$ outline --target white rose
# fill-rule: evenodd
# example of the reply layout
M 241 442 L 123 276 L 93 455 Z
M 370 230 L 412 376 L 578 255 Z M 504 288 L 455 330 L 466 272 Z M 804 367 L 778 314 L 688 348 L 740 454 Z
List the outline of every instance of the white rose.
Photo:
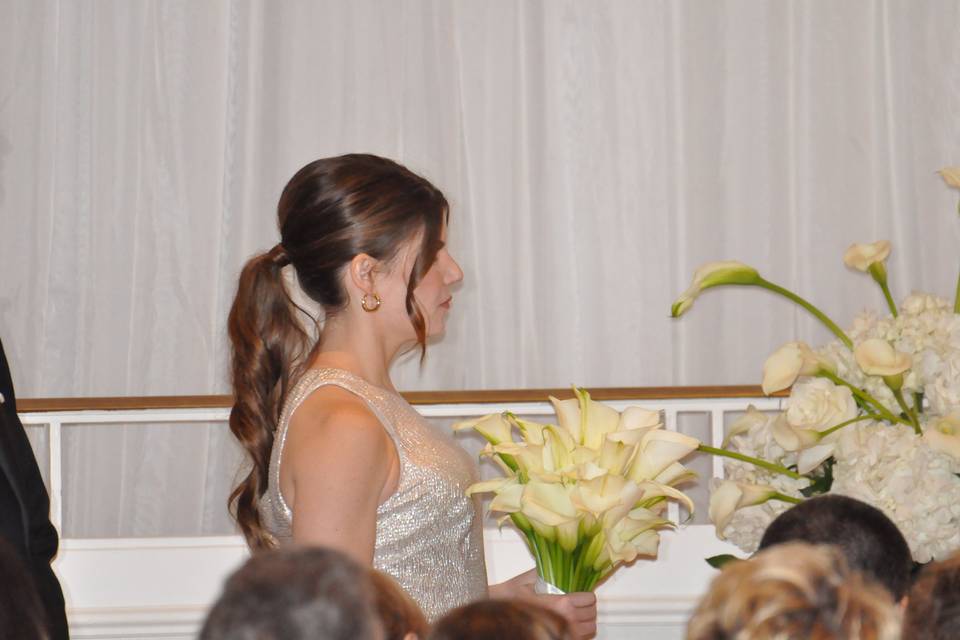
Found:
M 868 271 L 871 265 L 878 262 L 882 263 L 889 255 L 891 250 L 891 245 L 889 241 L 883 240 L 872 243 L 864 244 L 854 244 L 849 247 L 845 253 L 843 259 L 846 266 L 850 268 L 854 268 L 864 272 Z
M 812 378 L 795 384 L 787 404 L 786 417 L 788 423 L 796 429 L 805 429 L 822 431 L 855 417 L 858 412 L 856 403 L 849 388 L 844 386 L 839 386 L 828 380 L 821 378 Z

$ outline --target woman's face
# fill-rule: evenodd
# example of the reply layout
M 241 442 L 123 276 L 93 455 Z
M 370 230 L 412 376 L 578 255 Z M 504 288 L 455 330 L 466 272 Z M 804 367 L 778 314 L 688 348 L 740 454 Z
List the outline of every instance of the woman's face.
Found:
M 452 298 L 451 287 L 462 280 L 463 273 L 458 264 L 450 254 L 446 246 L 446 227 L 442 233 L 442 240 L 444 244 L 440 248 L 432 265 L 414 290 L 414 296 L 424 316 L 428 337 L 442 334 L 445 328 L 446 318 L 451 308 Z
M 445 328 L 446 317 L 450 309 L 452 300 L 451 287 L 463 278 L 462 271 L 445 246 L 446 232 L 444 227 L 441 238 L 444 244 L 440 248 L 432 265 L 412 292 L 424 318 L 428 337 L 442 334 Z M 405 306 L 407 284 L 420 250 L 421 239 L 419 234 L 400 251 L 398 263 L 388 268 L 379 281 L 377 289 L 384 302 L 376 315 L 384 326 L 402 328 L 401 341 L 415 340 L 416 336 Z

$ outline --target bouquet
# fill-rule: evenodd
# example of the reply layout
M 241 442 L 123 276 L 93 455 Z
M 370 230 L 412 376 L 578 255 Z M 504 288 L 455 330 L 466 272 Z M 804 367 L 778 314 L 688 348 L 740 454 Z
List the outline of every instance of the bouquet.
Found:
M 467 494 L 493 492 L 489 510 L 502 514 L 500 524 L 509 519 L 523 535 L 534 558 L 540 578 L 539 590 L 547 593 L 590 591 L 621 564 L 634 561 L 638 556 L 656 557 L 660 530 L 674 525 L 665 515 L 668 500 L 676 500 L 693 512 L 693 501 L 675 486 L 695 476 L 678 461 L 699 447 L 698 439 L 663 429 L 662 413 L 631 406 L 621 413 L 592 399 L 584 389 L 574 388 L 574 399 L 560 400 L 550 396 L 558 424 L 544 424 L 523 420 L 509 411 L 455 424 L 454 430 L 474 429 L 489 442 L 480 455 L 492 457 L 505 476 L 471 485 Z
M 713 486 L 709 511 L 719 537 L 729 539 L 746 552 L 754 552 L 768 523 L 793 503 L 828 491 L 860 499 L 884 511 L 901 529 L 917 562 L 944 558 L 960 546 L 960 279 L 953 304 L 941 297 L 915 292 L 896 305 L 889 289 L 885 261 L 892 249 L 889 241 L 852 245 L 843 256 L 847 267 L 869 274 L 882 290 L 890 314 L 864 312 L 846 332 L 807 300 L 761 277 L 757 270 L 738 262 L 707 263 L 695 273 L 693 284 L 673 305 L 672 316 L 680 317 L 705 288 L 724 285 L 758 286 L 793 300 L 822 321 L 837 338 L 816 349 L 802 342 L 789 342 L 773 353 L 764 364 L 762 388 L 766 395 L 790 388 L 785 411 L 770 416 L 751 408 L 731 428 L 721 448 L 710 451 L 725 458 L 725 478 Z M 947 184 L 960 189 L 960 167 L 940 171 Z

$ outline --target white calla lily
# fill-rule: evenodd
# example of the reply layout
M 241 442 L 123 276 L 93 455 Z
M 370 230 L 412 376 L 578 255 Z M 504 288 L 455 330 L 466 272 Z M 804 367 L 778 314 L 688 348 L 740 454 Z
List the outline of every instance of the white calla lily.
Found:
M 886 376 L 896 376 L 911 368 L 912 364 L 912 355 L 896 351 L 888 341 L 876 338 L 872 338 L 862 342 L 855 347 L 854 354 L 855 360 L 862 370 L 869 375 Z
M 469 486 L 465 492 L 468 497 L 478 493 L 494 492 L 510 484 L 516 484 L 515 478 L 496 478 L 494 479 L 488 480 L 475 483 Z
M 674 486 L 690 480 L 696 479 L 699 475 L 694 471 L 688 469 L 678 462 L 672 463 L 654 478 L 654 482 L 670 486 Z
M 673 499 L 685 506 L 689 513 L 694 513 L 695 506 L 691 498 L 679 490 L 667 485 L 654 482 L 642 482 L 637 485 L 642 490 L 642 495 L 639 501 L 641 507 L 650 509 L 652 505 L 661 504 L 664 499 Z
M 543 430 L 551 426 L 539 423 L 522 419 L 512 413 L 508 412 L 505 415 L 507 421 L 517 428 L 525 441 L 534 444 L 543 444 Z
M 570 399 L 560 400 L 550 395 L 549 400 L 553 407 L 558 419 L 559 426 L 567 431 L 574 441 L 578 443 L 582 442 L 581 435 L 581 428 L 580 405 L 579 399 L 575 397 Z
M 716 286 L 730 284 L 755 284 L 761 279 L 757 270 L 743 263 L 735 261 L 721 261 L 704 264 L 695 271 L 691 285 L 673 304 L 671 308 L 671 315 L 678 318 L 689 309 L 703 290 Z
M 960 189 L 960 167 L 945 167 L 937 172 L 943 179 L 946 184 L 950 187 Z
M 786 343 L 774 352 L 764 363 L 763 370 L 762 390 L 764 394 L 768 395 L 792 386 L 800 376 L 810 376 L 815 375 L 825 367 L 825 363 L 814 353 L 806 343 L 799 341 Z
M 819 443 L 822 437 L 820 433 L 814 429 L 798 428 L 791 425 L 787 419 L 785 413 L 781 413 L 772 422 L 770 426 L 770 432 L 774 440 L 786 451 L 796 452 L 815 445 Z
M 661 429 L 656 429 L 647 432 L 641 441 L 627 475 L 632 480 L 639 482 L 652 479 L 672 464 L 699 448 L 700 441 L 693 437 L 678 433 Z
M 637 448 L 637 444 L 627 444 L 611 439 L 610 434 L 608 434 L 601 447 L 598 462 L 598 464 L 609 472 L 615 474 L 622 474 L 625 467 Z
M 620 414 L 618 425 L 616 431 L 620 432 L 622 431 L 655 428 L 662 425 L 662 412 L 658 410 L 650 410 L 636 406 L 629 406 Z
M 632 483 L 621 476 L 605 474 L 604 475 L 581 481 L 573 491 L 571 499 L 578 508 L 590 513 L 597 518 L 610 509 L 620 504 L 624 490 Z
M 797 464 L 797 472 L 803 475 L 810 473 L 818 467 L 835 453 L 837 446 L 837 442 L 826 442 L 806 448 L 798 453 Z
M 581 443 L 588 448 L 599 450 L 604 437 L 608 433 L 616 431 L 621 420 L 621 414 L 605 404 L 594 401 L 586 390 L 577 388 L 575 391 L 580 403 L 581 433 Z
M 889 255 L 891 251 L 891 243 L 885 240 L 881 240 L 874 243 L 852 244 L 846 251 L 843 257 L 844 264 L 850 268 L 865 272 L 869 271 L 871 266 L 877 263 L 882 263 Z
M 717 535 L 721 539 L 725 539 L 723 533 L 736 511 L 744 507 L 757 505 L 768 501 L 778 492 L 771 486 L 740 483 L 731 480 L 722 480 L 711 494 L 708 512 L 710 520 L 714 523 Z
M 954 411 L 933 421 L 923 433 L 923 438 L 932 449 L 948 454 L 960 461 L 960 411 Z
M 759 410 L 751 403 L 747 408 L 746 412 L 731 424 L 722 443 L 722 447 L 726 448 L 732 438 L 742 433 L 748 432 L 752 429 L 757 426 L 766 424 L 769 420 L 769 416 Z
M 501 413 L 495 413 L 475 419 L 458 422 L 451 426 L 454 431 L 460 431 L 468 429 L 474 429 L 492 444 L 496 445 L 499 444 L 512 441 L 512 427 L 509 421 Z

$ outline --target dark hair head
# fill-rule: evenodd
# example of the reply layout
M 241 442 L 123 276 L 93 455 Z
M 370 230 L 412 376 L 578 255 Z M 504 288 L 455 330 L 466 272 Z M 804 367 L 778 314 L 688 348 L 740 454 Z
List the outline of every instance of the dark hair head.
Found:
M 905 595 L 910 583 L 912 558 L 908 544 L 896 525 L 878 509 L 861 501 L 843 495 L 831 494 L 810 499 L 789 509 L 776 518 L 765 531 L 759 546 L 761 550 L 784 542 L 799 541 L 815 544 L 829 544 L 839 547 L 851 567 L 878 581 L 898 600 Z
M 424 638 L 429 630 L 429 626 L 420 608 L 393 578 L 375 569 L 369 571 L 375 594 L 375 605 L 385 632 L 385 640 L 402 640 L 410 633 L 414 633 L 419 638 Z
M 573 640 L 574 636 L 567 620 L 558 614 L 539 605 L 528 602 L 489 599 L 475 602 L 451 611 L 436 622 L 428 638 L 430 640 L 487 640 L 493 638 L 510 638 L 514 640 Z
M 49 637 L 47 618 L 32 576 L 12 546 L 0 537 L 0 638 L 20 638 L 45 639 Z
M 342 553 L 326 548 L 301 548 L 272 551 L 256 554 L 226 580 L 223 592 L 209 613 L 200 635 L 200 640 L 379 640 L 384 636 L 373 608 L 373 588 L 366 570 Z
M 930 564 L 922 572 L 910 590 L 903 626 L 903 637 L 912 640 L 954 640 L 960 637 L 960 553 L 956 553 L 947 560 Z
M 448 215 L 448 204 L 442 193 L 426 180 L 393 161 L 371 155 L 356 154 L 317 160 L 300 169 L 284 188 L 277 208 L 281 242 L 270 251 L 254 257 L 244 265 L 227 325 L 232 348 L 232 383 L 235 403 L 230 416 L 230 429 L 248 452 L 253 467 L 230 497 L 230 504 L 249 546 L 255 550 L 273 547 L 272 538 L 262 530 L 257 504 L 265 491 L 273 436 L 286 394 L 319 344 L 313 345 L 297 318 L 298 309 L 283 284 L 281 269 L 289 263 L 294 267 L 301 289 L 330 316 L 345 308 L 349 301 L 343 283 L 343 270 L 356 255 L 366 254 L 379 261 L 390 262 L 406 244 L 418 238 L 420 248 L 408 280 L 405 305 L 424 357 L 427 325 L 414 297 L 414 290 L 433 263 L 442 244 L 442 231 Z

